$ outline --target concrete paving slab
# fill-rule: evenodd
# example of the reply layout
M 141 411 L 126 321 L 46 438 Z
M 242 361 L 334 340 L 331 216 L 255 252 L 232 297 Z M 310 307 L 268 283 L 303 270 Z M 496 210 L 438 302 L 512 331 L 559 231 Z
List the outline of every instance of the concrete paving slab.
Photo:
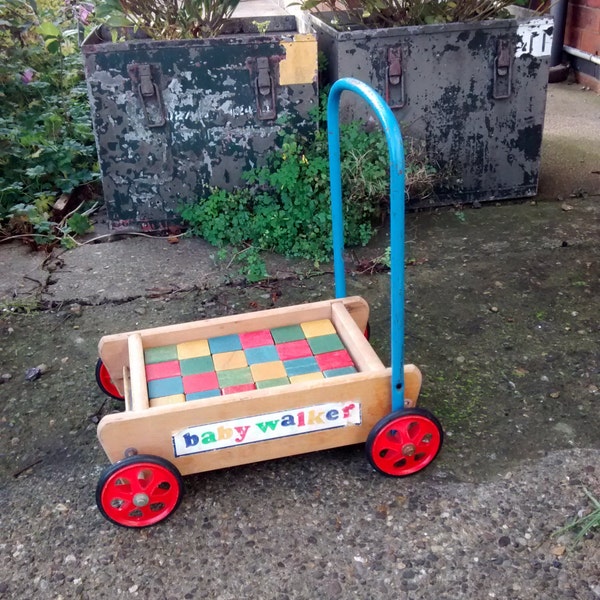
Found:
M 46 285 L 49 273 L 44 267 L 44 262 L 47 257 L 44 253 L 32 252 L 29 247 L 15 241 L 16 242 L 0 244 L 0 306 L 8 307 L 21 305 L 30 301 L 35 302 L 40 296 Z

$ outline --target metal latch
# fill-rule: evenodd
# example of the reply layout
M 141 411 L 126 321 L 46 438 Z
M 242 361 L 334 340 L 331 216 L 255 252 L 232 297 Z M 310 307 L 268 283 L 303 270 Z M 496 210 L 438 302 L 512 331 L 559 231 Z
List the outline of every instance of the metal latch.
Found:
M 402 48 L 389 48 L 387 55 L 387 63 L 385 85 L 385 96 L 387 104 L 393 109 L 402 108 L 406 104 L 405 93 L 405 78 L 403 73 L 402 56 Z
M 257 108 L 257 117 L 261 120 L 267 120 L 276 118 L 276 100 L 274 79 L 271 73 L 269 59 L 266 57 L 258 57 L 256 60 L 256 77 L 254 82 Z
M 496 99 L 505 99 L 511 96 L 512 88 L 512 60 L 510 44 L 508 40 L 498 40 L 496 57 L 494 63 L 493 86 L 493 97 Z
M 145 120 L 147 127 L 151 128 L 163 126 L 166 122 L 166 116 L 162 96 L 159 87 L 153 78 L 153 70 L 150 64 L 140 64 L 132 66 L 137 67 L 138 87 L 138 91 L 144 112 Z

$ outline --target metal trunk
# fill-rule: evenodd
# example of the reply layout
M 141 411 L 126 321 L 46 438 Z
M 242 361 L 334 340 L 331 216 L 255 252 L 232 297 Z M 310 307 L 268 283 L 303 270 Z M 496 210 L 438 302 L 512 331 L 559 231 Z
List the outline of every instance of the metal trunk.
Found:
M 368 83 L 380 92 L 393 110 L 402 128 L 404 137 L 424 141 L 429 162 L 446 176 L 448 183 L 439 188 L 435 196 L 424 200 L 408 200 L 409 206 L 416 207 L 467 203 L 533 196 L 537 191 L 553 20 L 546 17 L 404 27 L 370 30 L 338 31 L 326 22 L 332 15 L 310 18 L 317 33 L 319 49 L 328 56 L 328 80 L 351 76 Z M 345 120 L 369 118 L 368 110 L 349 95 L 342 99 L 341 113 Z
M 283 120 L 301 132 L 314 127 L 307 114 L 317 101 L 317 44 L 314 34 L 298 34 L 295 19 L 290 16 L 265 17 L 266 33 L 256 33 L 257 23 L 244 19 L 234 20 L 236 33 L 209 39 L 166 41 L 135 39 L 115 44 L 102 30 L 95 31 L 82 45 L 94 127 L 110 224 L 113 229 L 160 229 L 178 221 L 178 206 L 198 201 L 216 186 L 230 189 L 240 184 L 242 170 L 260 164 L 266 153 L 275 147 Z

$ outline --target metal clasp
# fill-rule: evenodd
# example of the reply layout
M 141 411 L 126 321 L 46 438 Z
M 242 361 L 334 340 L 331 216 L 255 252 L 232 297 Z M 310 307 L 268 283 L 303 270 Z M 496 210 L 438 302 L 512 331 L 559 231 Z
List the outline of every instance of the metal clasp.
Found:
M 137 67 L 139 82 L 138 91 L 144 112 L 145 119 L 147 127 L 152 128 L 163 126 L 166 122 L 166 116 L 162 96 L 157 84 L 153 79 L 151 64 L 139 64 Z
M 406 102 L 405 93 L 405 78 L 403 73 L 402 56 L 402 48 L 389 48 L 387 55 L 387 63 L 385 83 L 385 98 L 388 105 L 393 109 L 403 108 Z
M 255 90 L 257 109 L 257 117 L 261 120 L 268 120 L 276 118 L 276 100 L 274 79 L 271 73 L 269 59 L 266 57 L 258 57 L 256 60 L 256 69 L 257 73 L 254 84 Z
M 496 99 L 504 99 L 509 98 L 512 92 L 512 58 L 510 48 L 510 44 L 508 40 L 498 40 L 496 57 L 494 61 L 493 86 L 493 97 Z

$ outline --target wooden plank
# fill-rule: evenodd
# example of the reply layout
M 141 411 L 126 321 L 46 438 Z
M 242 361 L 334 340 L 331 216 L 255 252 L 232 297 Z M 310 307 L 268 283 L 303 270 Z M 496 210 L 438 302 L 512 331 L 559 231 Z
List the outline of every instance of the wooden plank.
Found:
M 422 383 L 422 374 L 418 367 L 412 364 L 406 364 L 404 367 L 404 394 L 405 402 L 404 404 L 407 409 L 416 406 L 420 392 Z
M 353 360 L 359 371 L 379 371 L 386 368 L 369 343 L 364 334 L 364 328 L 359 328 L 342 301 L 332 303 L 331 307 L 332 311 L 332 321 L 336 329 L 339 336 Z
M 147 384 L 145 372 L 144 351 L 143 347 L 142 336 L 138 333 L 133 333 L 128 336 L 129 363 L 131 394 L 131 408 L 132 412 L 142 411 L 149 408 L 149 402 Z
M 390 370 L 385 368 L 382 372 L 360 373 L 335 378 L 318 383 L 308 383 L 243 393 L 212 399 L 194 401 L 168 407 L 156 407 L 142 412 L 113 414 L 105 416 L 98 426 L 98 437 L 109 459 L 113 462 L 122 458 L 127 447 L 135 447 L 139 453 L 161 456 L 170 461 L 184 474 L 211 470 L 363 442 L 375 423 L 390 411 Z M 302 434 L 177 457 L 174 453 L 173 436 L 186 428 L 210 424 L 227 428 L 227 422 L 282 411 L 292 411 L 334 402 L 356 403 L 360 405 L 361 424 Z

